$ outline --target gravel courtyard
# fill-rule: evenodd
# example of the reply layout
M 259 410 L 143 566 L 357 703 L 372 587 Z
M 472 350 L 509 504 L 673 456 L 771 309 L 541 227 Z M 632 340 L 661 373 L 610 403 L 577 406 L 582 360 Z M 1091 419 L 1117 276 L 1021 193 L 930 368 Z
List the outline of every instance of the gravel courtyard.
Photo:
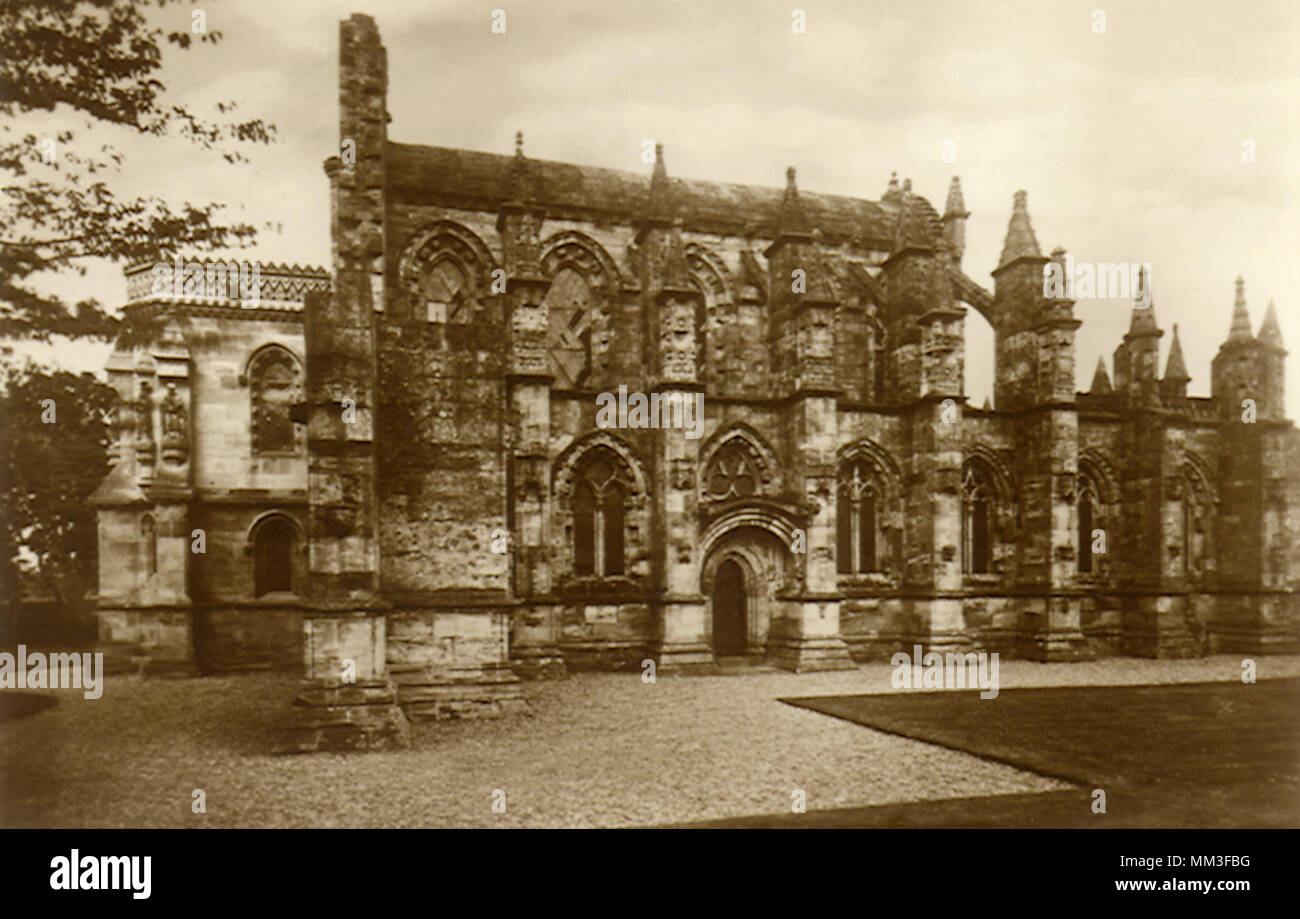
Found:
M 643 684 L 638 674 L 576 674 L 567 680 L 524 684 L 533 714 L 501 720 L 414 725 L 411 750 L 353 755 L 270 756 L 274 726 L 296 684 L 290 676 L 250 675 L 179 681 L 109 676 L 102 700 L 86 701 L 75 691 L 59 692 L 58 706 L 0 725 L 0 825 L 78 827 L 592 827 L 687 822 L 790 811 L 794 790 L 805 792 L 808 810 L 961 797 L 1040 792 L 1068 788 L 1062 783 L 956 751 L 884 733 L 781 703 L 783 697 L 893 692 L 887 663 L 841 673 L 748 672 L 717 677 L 661 677 L 656 684 Z M 1240 680 L 1241 657 L 1220 656 L 1189 661 L 1116 659 L 1075 665 L 1002 661 L 1000 688 Z M 1300 675 L 1300 657 L 1258 658 L 1260 679 Z M 193 790 L 206 794 L 206 814 L 193 814 Z M 493 792 L 505 791 L 506 813 L 493 813 Z

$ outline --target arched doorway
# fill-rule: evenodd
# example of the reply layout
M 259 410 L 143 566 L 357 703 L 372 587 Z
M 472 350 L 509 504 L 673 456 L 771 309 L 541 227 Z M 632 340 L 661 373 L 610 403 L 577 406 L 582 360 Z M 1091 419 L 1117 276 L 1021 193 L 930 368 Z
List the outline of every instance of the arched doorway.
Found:
M 793 525 L 776 527 L 786 522 L 765 508 L 740 507 L 713 524 L 705 535 L 700 587 L 706 602 L 706 638 L 711 644 L 714 657 L 738 655 L 761 655 L 766 651 L 771 630 L 783 628 L 783 620 L 798 615 L 797 603 L 789 598 L 802 580 L 802 571 L 789 547 L 788 537 Z
M 747 619 L 748 595 L 746 588 L 744 572 L 735 559 L 727 559 L 720 564 L 714 577 L 713 600 L 713 651 L 715 656 L 740 655 L 747 651 L 748 624 Z

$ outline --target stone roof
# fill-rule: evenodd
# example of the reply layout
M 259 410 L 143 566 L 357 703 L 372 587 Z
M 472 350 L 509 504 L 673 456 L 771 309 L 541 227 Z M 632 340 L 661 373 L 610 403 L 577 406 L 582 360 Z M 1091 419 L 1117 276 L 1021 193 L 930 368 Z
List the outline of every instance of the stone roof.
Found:
M 938 216 L 928 202 L 908 192 L 903 195 L 895 226 L 893 243 L 891 253 L 898 253 L 911 248 L 927 249 L 932 248 L 933 243 L 941 234 L 941 227 Z
M 509 194 L 512 156 L 450 148 L 388 142 L 387 171 L 390 195 L 398 201 L 496 211 Z M 549 216 L 601 217 L 632 226 L 645 215 L 649 201 L 650 174 L 528 158 L 538 204 Z M 688 231 L 773 239 L 785 189 L 676 178 L 670 178 L 672 207 Z M 896 210 L 886 203 L 799 191 L 799 203 L 811 227 L 820 230 L 824 241 L 834 244 L 857 237 L 862 247 L 888 250 L 893 240 Z

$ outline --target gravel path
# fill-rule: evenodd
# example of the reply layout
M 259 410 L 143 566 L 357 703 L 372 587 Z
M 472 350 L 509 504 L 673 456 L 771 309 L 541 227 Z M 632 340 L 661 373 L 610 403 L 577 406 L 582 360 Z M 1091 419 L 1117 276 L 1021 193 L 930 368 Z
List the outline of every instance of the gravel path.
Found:
M 805 792 L 808 810 L 914 800 L 1049 791 L 1067 785 L 963 753 L 879 732 L 780 703 L 780 697 L 892 692 L 889 665 L 875 663 L 851 672 L 797 675 L 777 671 L 710 677 L 661 677 L 657 684 L 642 684 L 639 674 L 578 674 L 567 680 L 525 684 L 533 715 L 492 721 L 414 725 L 412 750 L 360 755 L 269 756 L 273 727 L 295 685 L 291 677 L 256 675 L 181 681 L 111 677 L 102 699 L 92 702 L 64 691 L 56 708 L 0 726 L 0 826 L 383 826 L 564 827 L 619 826 L 706 820 L 760 813 L 790 812 L 794 791 Z M 1240 679 L 1241 657 L 1222 656 L 1186 661 L 1110 660 L 1072 665 L 1002 661 L 1001 687 L 1187 682 Z M 1258 658 L 1260 679 L 1300 674 L 1300 657 Z M 192 790 L 206 792 L 206 814 L 191 813 Z M 506 813 L 492 813 L 493 791 L 505 791 Z

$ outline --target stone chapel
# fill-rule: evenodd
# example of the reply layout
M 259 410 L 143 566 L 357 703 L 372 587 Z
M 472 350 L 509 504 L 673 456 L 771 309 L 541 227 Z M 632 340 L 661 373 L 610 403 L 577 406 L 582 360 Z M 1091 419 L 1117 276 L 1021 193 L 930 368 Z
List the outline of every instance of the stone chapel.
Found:
M 1163 375 L 1159 370 L 1159 300 L 1133 308 L 1129 329 L 1086 393 L 1076 391 L 1073 302 L 1044 296 L 1044 268 L 1065 250 L 1042 253 L 1022 190 L 1014 194 L 1002 257 L 984 282 L 962 265 L 967 212 L 955 177 L 942 212 L 894 178 L 878 201 L 800 192 L 791 168 L 781 189 L 673 178 L 659 149 L 648 175 L 528 158 L 518 140 L 512 156 L 390 141 L 386 53 L 372 18 L 354 14 L 340 26 L 340 150 L 324 162 L 331 197 L 332 261 L 328 269 L 262 264 L 256 299 L 219 284 L 225 265 L 201 262 L 180 292 L 156 293 L 149 264 L 126 269 L 128 325 L 106 368 L 122 399 L 114 423 L 113 469 L 99 490 L 101 638 L 130 645 L 149 671 L 199 674 L 276 667 L 304 676 L 286 733 L 288 748 L 371 747 L 399 741 L 406 719 L 492 715 L 523 705 L 519 681 L 585 668 L 710 672 L 721 658 L 753 658 L 796 671 L 845 668 L 921 644 L 928 650 L 987 651 L 1042 660 L 1296 651 L 1298 438 L 1283 409 L 1285 351 L 1272 305 L 1253 331 L 1240 278 L 1211 371 L 1211 398 L 1192 398 L 1176 329 Z M 619 390 L 704 397 L 702 437 L 671 428 L 599 428 L 596 397 Z M 994 399 L 978 409 L 963 396 L 964 317 L 972 308 L 988 319 L 996 339 Z

